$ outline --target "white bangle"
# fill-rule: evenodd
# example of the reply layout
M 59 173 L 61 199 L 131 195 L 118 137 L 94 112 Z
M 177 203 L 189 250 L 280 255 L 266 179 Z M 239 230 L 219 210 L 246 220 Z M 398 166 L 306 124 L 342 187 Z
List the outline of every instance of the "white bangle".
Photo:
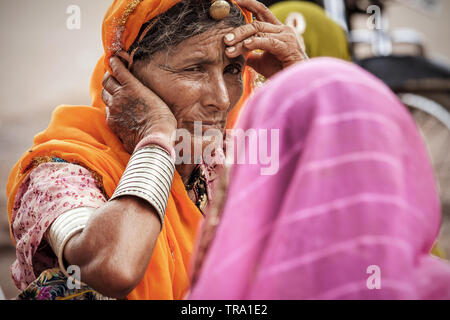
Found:
M 144 200 L 152 206 L 156 211 L 160 220 L 162 230 L 167 205 L 175 169 L 174 161 L 169 152 L 160 146 L 154 145 L 149 145 L 134 151 L 130 159 L 117 187 L 109 201 L 112 201 L 123 196 L 132 196 L 140 198 Z
M 81 232 L 85 227 L 87 222 L 96 208 L 88 207 L 79 207 L 81 208 L 72 209 L 60 215 L 51 225 L 48 232 L 48 241 L 58 259 L 59 266 L 62 271 L 68 278 L 71 277 L 67 272 L 64 262 L 64 248 L 68 241 L 75 235 Z M 75 279 L 77 282 L 79 279 Z

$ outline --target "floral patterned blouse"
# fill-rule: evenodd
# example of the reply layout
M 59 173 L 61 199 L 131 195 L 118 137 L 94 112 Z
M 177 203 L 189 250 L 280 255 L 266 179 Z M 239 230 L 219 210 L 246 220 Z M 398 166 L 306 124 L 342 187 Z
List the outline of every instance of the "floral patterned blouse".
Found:
M 11 223 L 12 233 L 16 242 L 16 259 L 11 267 L 11 272 L 14 283 L 20 290 L 24 290 L 45 270 L 59 267 L 56 257 L 46 239 L 46 232 L 57 217 L 68 210 L 80 207 L 87 207 L 98 208 L 106 202 L 106 198 L 97 184 L 91 172 L 81 166 L 64 162 L 47 162 L 39 165 L 31 171 L 26 179 L 19 188 L 12 214 Z
M 108 200 L 96 174 L 82 166 L 70 163 L 58 158 L 49 158 L 44 160 L 39 160 L 20 187 L 17 194 L 11 218 L 11 225 L 12 233 L 16 242 L 16 259 L 11 267 L 11 275 L 16 286 L 21 290 L 18 299 L 100 299 L 106 298 L 91 288 L 85 286 L 76 290 L 71 290 L 65 285 L 67 280 L 59 268 L 57 259 L 46 238 L 48 229 L 58 216 L 69 210 L 81 207 L 99 208 Z M 202 164 L 197 167 L 192 174 L 186 187 L 188 194 L 191 199 L 203 213 L 211 199 L 211 194 L 214 181 L 220 168 L 217 166 L 209 167 Z

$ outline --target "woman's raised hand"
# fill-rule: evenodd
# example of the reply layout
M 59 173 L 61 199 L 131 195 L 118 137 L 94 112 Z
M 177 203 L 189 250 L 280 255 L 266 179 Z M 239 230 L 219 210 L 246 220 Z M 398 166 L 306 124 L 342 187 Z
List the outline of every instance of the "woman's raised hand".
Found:
M 160 97 L 145 86 L 129 71 L 117 56 L 113 56 L 110 60 L 110 64 L 113 74 L 106 73 L 102 82 L 103 87 L 102 94 L 102 98 L 107 107 L 107 123 L 110 128 L 119 138 L 122 142 L 126 151 L 131 154 L 140 140 L 151 133 L 166 137 L 168 143 L 173 143 L 172 136 L 177 127 L 177 123 L 173 114 L 167 105 Z M 126 58 L 127 54 L 121 51 L 120 56 Z
M 307 56 L 302 49 L 299 39 L 293 28 L 282 24 L 265 5 L 255 0 L 236 0 L 239 6 L 253 13 L 256 18 L 254 22 L 236 28 L 230 33 L 226 35 L 224 41 L 227 46 L 226 53 L 228 57 L 233 58 L 242 54 L 246 55 L 248 52 L 259 49 L 264 53 L 251 52 L 247 60 L 247 64 L 259 73 L 267 78 L 281 70 L 301 61 L 306 60 Z

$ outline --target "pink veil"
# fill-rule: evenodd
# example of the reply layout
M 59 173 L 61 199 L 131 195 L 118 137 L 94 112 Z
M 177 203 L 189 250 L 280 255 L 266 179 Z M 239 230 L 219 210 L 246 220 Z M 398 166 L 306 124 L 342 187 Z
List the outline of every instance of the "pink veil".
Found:
M 438 233 L 440 222 L 440 210 L 435 181 L 425 147 L 417 128 L 407 110 L 387 87 L 374 77 L 351 64 L 328 58 L 317 58 L 282 72 L 257 92 L 249 102 L 239 120 L 238 127 L 260 129 L 279 129 L 279 169 L 276 175 L 261 175 L 261 165 L 236 165 L 232 168 L 228 194 L 221 222 L 204 262 L 197 282 L 191 291 L 190 299 L 450 299 L 450 264 L 429 254 Z

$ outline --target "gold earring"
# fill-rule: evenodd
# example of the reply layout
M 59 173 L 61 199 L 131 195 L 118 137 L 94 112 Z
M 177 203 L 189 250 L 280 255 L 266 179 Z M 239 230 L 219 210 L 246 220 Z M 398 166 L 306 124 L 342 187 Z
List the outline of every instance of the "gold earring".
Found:
M 229 15 L 230 9 L 230 5 L 227 1 L 223 0 L 212 0 L 212 3 L 210 9 L 210 15 L 213 19 L 217 20 L 221 20 Z

